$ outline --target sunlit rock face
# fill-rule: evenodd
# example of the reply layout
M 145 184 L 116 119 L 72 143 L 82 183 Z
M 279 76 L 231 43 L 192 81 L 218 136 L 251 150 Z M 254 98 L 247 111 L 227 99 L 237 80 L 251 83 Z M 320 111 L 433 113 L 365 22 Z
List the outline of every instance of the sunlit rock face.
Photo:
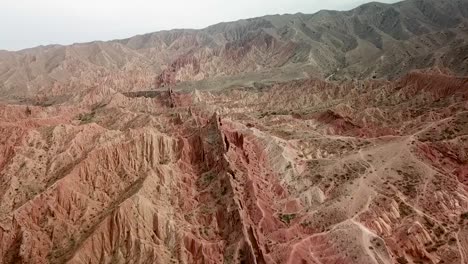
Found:
M 215 25 L 202 30 L 178 30 L 154 33 L 118 41 L 42 47 L 12 53 L 0 51 L 0 263 L 186 263 L 319 264 L 468 263 L 468 56 L 467 31 L 468 3 L 464 0 L 450 1 L 411 0 L 391 5 L 370 3 L 346 12 L 322 11 L 313 15 L 303 14 L 265 17 Z

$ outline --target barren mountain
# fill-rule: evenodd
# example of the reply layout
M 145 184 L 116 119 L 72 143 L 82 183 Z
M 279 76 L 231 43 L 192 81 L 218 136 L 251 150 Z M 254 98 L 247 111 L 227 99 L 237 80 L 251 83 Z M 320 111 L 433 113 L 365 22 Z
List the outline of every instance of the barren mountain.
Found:
M 303 14 L 270 16 L 219 24 L 200 30 L 176 30 L 153 33 L 122 40 L 77 44 L 69 46 L 47 46 L 15 52 L 0 52 L 0 80 L 3 95 L 21 97 L 42 94 L 61 96 L 89 87 L 105 84 L 118 91 L 143 90 L 184 82 L 217 79 L 223 84 L 229 84 L 234 80 L 245 84 L 254 79 L 287 80 L 314 77 L 342 80 L 361 78 L 373 78 L 396 79 L 412 69 L 439 68 L 457 75 L 466 75 L 468 71 L 468 2 L 464 0 L 411 0 L 393 4 L 369 3 L 347 12 L 323 11 L 310 15 Z
M 468 263 L 468 2 L 456 0 L 409 0 L 395 4 L 369 3 L 347 12 L 321 11 L 312 15 L 298 14 L 266 17 L 219 24 L 200 30 L 177 30 L 154 33 L 117 41 L 34 48 L 17 52 L 0 52 L 0 263 L 196 263 L 317 264 Z

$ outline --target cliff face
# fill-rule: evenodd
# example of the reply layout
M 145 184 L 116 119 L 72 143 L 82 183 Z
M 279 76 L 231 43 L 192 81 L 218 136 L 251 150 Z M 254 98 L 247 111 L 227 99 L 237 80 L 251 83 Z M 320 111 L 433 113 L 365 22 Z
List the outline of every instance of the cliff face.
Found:
M 349 81 L 339 85 L 319 80 L 303 80 L 280 83 L 257 89 L 236 88 L 219 91 L 153 91 L 123 94 L 106 88 L 95 89 L 80 95 L 67 104 L 47 106 L 3 104 L 0 109 L 0 128 L 2 132 L 0 148 L 0 258 L 2 263 L 419 263 L 466 263 L 468 243 L 467 216 L 468 209 L 467 162 L 468 80 L 430 72 L 414 72 L 397 81 Z

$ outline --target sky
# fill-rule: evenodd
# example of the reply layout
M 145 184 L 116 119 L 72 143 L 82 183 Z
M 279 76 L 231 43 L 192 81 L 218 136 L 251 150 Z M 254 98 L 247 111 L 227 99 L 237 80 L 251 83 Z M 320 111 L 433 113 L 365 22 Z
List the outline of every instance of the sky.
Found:
M 364 0 L 190 0 L 88 0 L 0 0 L 0 49 L 9 50 L 18 50 L 42 45 L 55 44 L 68 44 L 98 40 L 107 40 L 125 38 L 140 34 L 177 28 L 202 28 L 216 23 L 273 14 L 296 13 L 300 12 L 309 14 L 314 13 L 322 9 L 341 10 L 348 10 L 368 1 Z M 394 0 L 379 0 L 386 3 L 397 2 Z

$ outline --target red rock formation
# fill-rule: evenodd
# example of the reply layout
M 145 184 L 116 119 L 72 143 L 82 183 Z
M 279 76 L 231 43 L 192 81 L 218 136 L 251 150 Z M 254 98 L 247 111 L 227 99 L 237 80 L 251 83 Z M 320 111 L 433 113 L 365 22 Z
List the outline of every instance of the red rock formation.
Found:
M 409 1 L 389 5 L 371 2 L 348 12 L 322 11 L 313 15 L 302 14 L 266 17 L 219 24 L 202 30 L 175 30 L 144 35 L 117 41 L 42 47 L 16 52 L 0 52 L 0 263 L 180 263 L 319 264 L 468 263 L 468 87 L 466 61 L 466 4 L 462 1 Z
M 442 259 L 452 263 L 465 263 L 468 232 L 465 227 L 468 198 L 466 156 L 467 115 L 466 92 L 459 78 L 444 76 L 413 74 L 395 83 L 374 81 L 336 85 L 315 80 L 280 83 L 259 90 L 198 91 L 190 93 L 173 90 L 129 93 L 123 94 L 107 88 L 94 88 L 61 106 L 28 106 L 5 104 L 0 108 L 0 161 L 1 183 L 0 256 L 3 263 L 112 263 L 116 262 L 153 263 L 347 263 L 439 263 Z M 444 81 L 444 92 L 434 95 L 436 81 L 425 83 L 426 78 Z M 416 88 L 423 92 L 404 95 Z M 395 132 L 378 135 L 386 130 Z

